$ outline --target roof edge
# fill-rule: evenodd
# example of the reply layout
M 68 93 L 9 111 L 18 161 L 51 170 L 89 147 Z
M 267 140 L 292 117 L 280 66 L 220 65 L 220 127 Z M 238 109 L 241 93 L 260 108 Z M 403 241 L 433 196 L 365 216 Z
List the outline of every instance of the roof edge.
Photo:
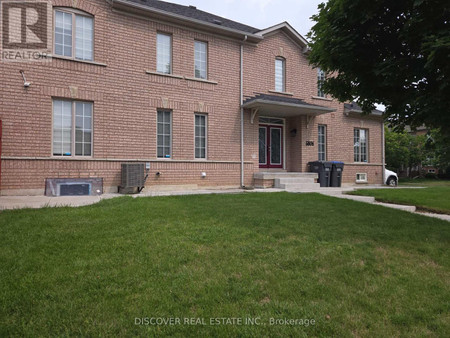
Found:
M 259 35 L 263 37 L 278 30 L 280 30 L 284 32 L 303 48 L 303 52 L 307 52 L 308 50 L 308 41 L 296 30 L 286 21 L 283 22 L 257 32 L 257 35 Z
M 265 104 L 276 104 L 282 106 L 296 107 L 303 108 L 318 110 L 329 112 L 334 112 L 337 110 L 335 109 L 316 105 L 304 104 L 292 103 L 284 102 L 272 101 L 265 99 L 255 99 L 244 103 L 242 106 L 244 108 L 249 105 L 252 104 L 256 103 Z
M 120 10 L 125 10 L 125 8 L 139 10 L 140 15 L 151 17 L 151 15 L 142 14 L 142 10 L 149 14 L 154 14 L 158 16 L 154 19 L 162 20 L 166 19 L 170 22 L 180 22 L 189 23 L 194 26 L 210 29 L 212 33 L 220 34 L 226 36 L 244 40 L 246 38 L 247 42 L 257 43 L 263 40 L 263 36 L 227 27 L 222 26 L 196 19 L 154 8 L 126 0 L 107 0 L 113 8 Z
M 345 103 L 344 106 L 344 110 L 348 113 L 354 113 L 361 114 L 365 113 L 363 111 L 356 102 L 351 102 L 353 103 Z M 373 109 L 368 115 L 379 116 L 383 116 L 383 112 L 377 109 Z M 354 107 L 355 104 L 358 107 Z

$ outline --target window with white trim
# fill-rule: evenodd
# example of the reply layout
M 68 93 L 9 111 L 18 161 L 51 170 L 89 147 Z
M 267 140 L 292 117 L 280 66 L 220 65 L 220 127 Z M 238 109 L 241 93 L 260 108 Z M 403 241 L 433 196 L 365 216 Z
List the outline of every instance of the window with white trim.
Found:
M 317 86 L 318 90 L 317 95 L 319 97 L 326 97 L 322 87 L 325 80 L 325 72 L 319 68 L 317 70 Z
M 206 159 L 207 153 L 207 116 L 202 114 L 196 114 L 195 117 L 195 159 Z
M 168 110 L 161 110 L 157 112 L 157 158 L 171 158 L 171 145 L 172 139 L 171 141 L 172 123 L 172 112 Z
M 285 60 L 284 58 L 278 57 L 275 61 L 275 91 L 281 92 L 285 92 L 286 91 L 285 78 L 286 73 Z
M 157 72 L 168 74 L 172 74 L 172 36 L 168 34 L 158 33 L 157 36 Z
M 362 162 L 367 163 L 368 161 L 368 130 L 364 129 L 355 128 L 354 131 L 354 162 Z
M 69 9 L 56 9 L 55 12 L 54 35 L 54 54 L 57 55 L 81 60 L 92 61 L 93 59 L 94 24 L 94 18 L 86 14 L 81 14 L 81 12 L 77 10 L 72 11 Z
M 92 156 L 93 124 L 93 103 L 88 102 L 61 100 L 53 100 L 53 156 Z
M 326 161 L 327 143 L 326 145 L 327 140 L 326 133 L 326 126 L 324 125 L 319 125 L 318 128 L 318 160 L 321 161 Z
M 207 79 L 207 74 L 208 44 L 205 42 L 199 41 L 195 41 L 194 44 L 194 60 L 195 74 L 195 78 L 203 79 Z
M 356 176 L 356 182 L 359 183 L 366 183 L 367 181 L 367 173 L 357 173 Z

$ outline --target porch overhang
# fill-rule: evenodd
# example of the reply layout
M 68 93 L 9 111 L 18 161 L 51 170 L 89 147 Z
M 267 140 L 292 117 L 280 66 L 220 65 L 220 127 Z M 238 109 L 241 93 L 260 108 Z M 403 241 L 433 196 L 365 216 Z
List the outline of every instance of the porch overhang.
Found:
M 242 106 L 245 109 L 249 109 L 253 112 L 257 111 L 260 115 L 264 115 L 272 117 L 283 117 L 281 118 L 300 116 L 306 116 L 313 117 L 324 114 L 330 113 L 336 111 L 335 109 L 307 103 L 302 100 L 293 98 L 288 98 L 271 95 L 259 95 L 245 100 Z

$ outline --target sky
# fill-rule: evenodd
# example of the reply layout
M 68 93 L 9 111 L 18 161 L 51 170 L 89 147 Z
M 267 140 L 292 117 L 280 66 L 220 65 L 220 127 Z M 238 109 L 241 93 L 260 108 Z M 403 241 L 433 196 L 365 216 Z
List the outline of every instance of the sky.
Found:
M 304 37 L 309 31 L 313 24 L 310 17 L 318 12 L 317 7 L 322 2 L 326 2 L 326 0 L 218 0 L 165 0 L 169 2 L 185 5 L 192 5 L 197 7 L 197 9 L 201 10 L 252 26 L 260 29 L 264 29 L 282 22 L 287 21 Z

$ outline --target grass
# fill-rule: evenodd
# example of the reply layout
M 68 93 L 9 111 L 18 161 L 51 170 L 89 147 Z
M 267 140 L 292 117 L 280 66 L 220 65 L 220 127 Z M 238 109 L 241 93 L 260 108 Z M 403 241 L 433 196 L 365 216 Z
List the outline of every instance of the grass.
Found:
M 229 336 L 241 337 L 288 336 L 361 336 L 396 337 L 450 336 L 450 226 L 448 222 L 377 206 L 313 194 L 248 194 L 131 199 L 127 197 L 105 201 L 89 207 L 7 211 L 0 213 L 1 238 L 0 275 L 0 336 L 174 336 L 178 337 Z M 205 318 L 207 325 L 135 325 L 135 317 Z M 219 317 L 260 317 L 262 325 L 209 325 L 209 319 Z M 270 318 L 315 319 L 315 325 L 270 325 Z
M 402 186 L 418 186 L 422 187 L 443 186 L 450 186 L 450 180 L 432 179 L 418 178 L 420 179 L 413 179 L 401 178 L 399 181 L 399 185 Z
M 382 202 L 406 205 L 411 205 L 416 206 L 418 210 L 444 214 L 450 214 L 450 185 L 448 186 L 429 186 L 425 188 L 415 189 L 411 188 L 405 189 L 367 189 L 357 190 L 349 193 L 354 195 L 371 196 L 375 197 L 376 200 Z

